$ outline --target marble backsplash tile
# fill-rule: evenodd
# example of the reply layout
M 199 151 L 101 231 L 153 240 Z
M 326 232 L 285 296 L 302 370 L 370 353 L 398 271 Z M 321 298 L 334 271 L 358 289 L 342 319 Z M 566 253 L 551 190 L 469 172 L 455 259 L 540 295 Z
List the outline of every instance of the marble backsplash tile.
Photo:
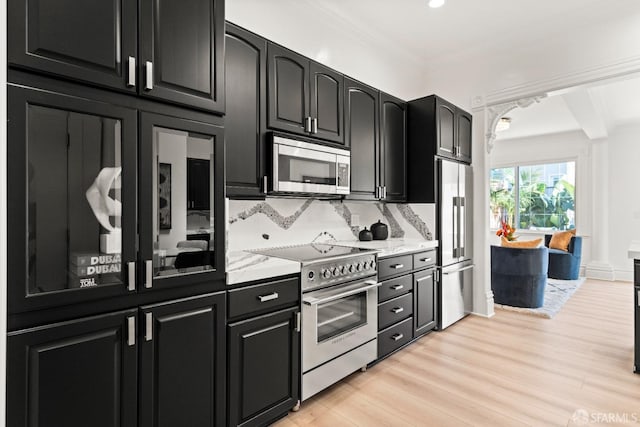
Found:
M 430 240 L 434 239 L 435 221 L 435 204 L 390 204 L 379 202 L 329 201 L 313 199 L 268 198 L 264 201 L 236 200 L 228 200 L 227 219 L 227 250 L 232 251 L 309 243 L 315 241 L 340 240 L 356 240 L 360 230 L 380 220 L 389 226 L 389 238 L 408 238 Z

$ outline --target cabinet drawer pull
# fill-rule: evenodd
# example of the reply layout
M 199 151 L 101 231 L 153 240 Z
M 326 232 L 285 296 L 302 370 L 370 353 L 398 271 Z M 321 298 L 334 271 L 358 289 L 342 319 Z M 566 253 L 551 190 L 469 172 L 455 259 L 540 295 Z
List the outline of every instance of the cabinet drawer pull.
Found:
M 128 290 L 133 292 L 136 288 L 136 263 L 134 262 L 130 262 L 127 264 L 128 268 Z
M 433 259 L 431 258 L 421 258 L 420 261 L 423 262 L 429 262 Z
M 392 290 L 399 290 L 404 288 L 404 285 L 396 285 L 391 287 Z
M 128 60 L 128 75 L 127 86 L 130 87 L 135 87 L 136 83 L 136 58 L 129 55 Z
M 258 298 L 260 302 L 265 302 L 277 299 L 279 296 L 277 292 L 273 292 L 272 294 L 261 296 L 263 295 L 258 296 L 257 298 Z
M 146 260 L 145 263 L 146 272 L 145 276 L 145 283 L 144 285 L 146 289 L 152 288 L 153 284 L 153 261 L 151 260 Z
M 145 315 L 145 340 L 147 341 L 151 341 L 153 337 L 153 316 L 152 312 L 147 312 Z
M 312 121 L 312 132 L 313 134 L 317 134 L 318 132 L 318 120 L 317 118 L 313 118 Z
M 136 332 L 135 321 L 135 317 L 131 316 L 127 318 L 127 325 L 128 331 L 127 342 L 128 346 L 134 346 L 136 342 Z
M 395 265 L 391 265 L 390 268 L 395 269 L 399 269 L 404 268 L 404 265 L 402 264 L 393 264 Z
M 395 314 L 396 314 L 400 313 L 404 311 L 404 308 L 402 307 L 397 307 L 390 310 L 390 311 Z
M 405 336 L 401 333 L 397 333 L 392 336 L 391 337 L 392 340 L 397 341 L 403 338 Z
M 145 69 L 146 73 L 145 89 L 148 90 L 152 90 L 153 88 L 153 63 L 150 61 L 146 61 Z

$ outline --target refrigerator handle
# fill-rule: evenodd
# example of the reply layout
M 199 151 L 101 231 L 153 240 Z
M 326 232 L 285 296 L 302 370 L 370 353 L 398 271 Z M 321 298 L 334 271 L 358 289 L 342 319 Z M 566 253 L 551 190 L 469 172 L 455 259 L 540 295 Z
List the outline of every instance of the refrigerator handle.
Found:
M 452 209 L 453 221 L 452 220 L 453 226 L 453 230 L 452 237 L 453 241 L 452 245 L 453 249 L 453 258 L 459 258 L 458 249 L 458 234 L 459 230 L 458 228 L 459 224 L 458 215 L 458 197 L 453 197 Z
M 459 223 L 458 228 L 459 232 L 458 233 L 458 246 L 459 250 L 458 251 L 460 257 L 465 257 L 465 240 L 466 212 L 465 203 L 466 197 L 459 197 L 458 217 Z

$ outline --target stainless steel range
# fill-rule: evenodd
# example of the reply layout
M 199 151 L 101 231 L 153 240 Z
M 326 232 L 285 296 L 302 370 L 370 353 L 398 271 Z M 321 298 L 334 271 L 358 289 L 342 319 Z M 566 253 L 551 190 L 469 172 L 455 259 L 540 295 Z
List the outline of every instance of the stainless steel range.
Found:
M 366 368 L 367 364 L 375 360 L 377 353 L 377 251 L 329 244 L 309 244 L 255 251 L 267 255 L 301 262 L 302 309 L 302 401 L 306 399 L 355 371 Z

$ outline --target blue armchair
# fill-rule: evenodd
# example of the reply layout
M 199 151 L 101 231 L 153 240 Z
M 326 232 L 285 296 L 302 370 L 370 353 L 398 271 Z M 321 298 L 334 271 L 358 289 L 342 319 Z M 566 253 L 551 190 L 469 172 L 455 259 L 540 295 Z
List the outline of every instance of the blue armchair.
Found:
M 571 238 L 568 247 L 568 251 L 564 251 L 556 249 L 549 249 L 549 260 L 548 277 L 557 279 L 568 280 L 573 280 L 578 279 L 581 259 L 582 240 L 582 236 L 575 236 Z M 545 246 L 548 247 L 552 236 L 550 235 L 545 235 Z
M 548 260 L 548 247 L 530 248 L 515 248 L 496 246 L 491 246 L 491 284 L 495 303 L 518 307 L 539 308 L 544 304 L 544 292 L 547 280 Z

